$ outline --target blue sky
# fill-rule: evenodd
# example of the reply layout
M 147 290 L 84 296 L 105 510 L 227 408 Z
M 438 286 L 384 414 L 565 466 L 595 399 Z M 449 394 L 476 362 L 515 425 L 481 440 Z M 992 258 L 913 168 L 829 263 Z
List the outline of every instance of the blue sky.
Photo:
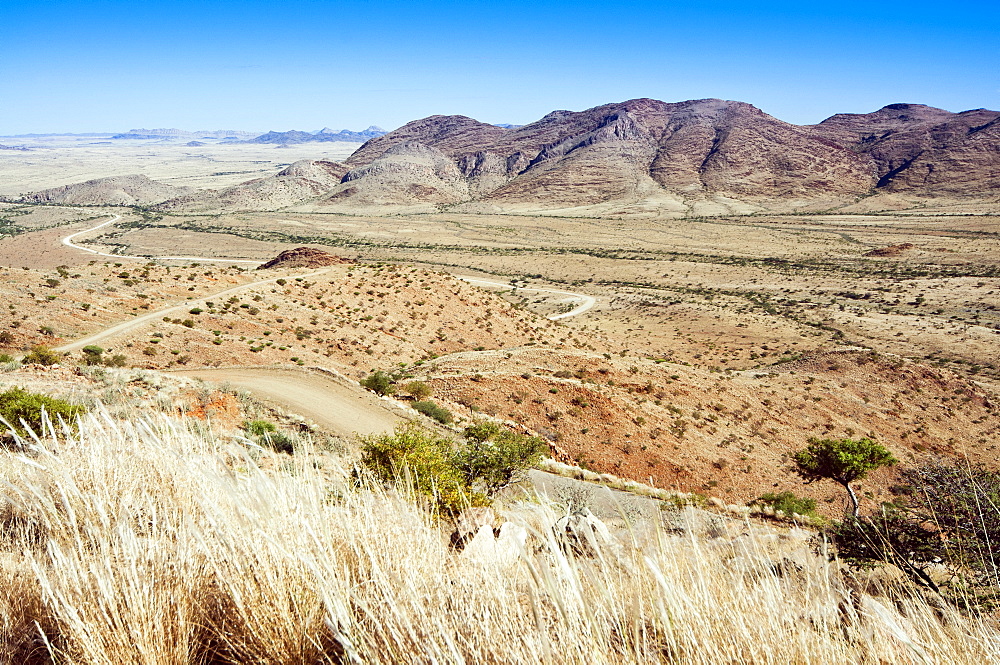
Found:
M 646 0 L 465 2 L 180 1 L 0 2 L 0 133 L 118 131 L 136 127 L 271 130 L 365 127 L 374 123 L 389 129 L 428 114 L 465 114 L 487 122 L 528 123 L 555 109 L 578 109 L 643 96 L 669 101 L 713 97 L 746 101 L 783 120 L 801 124 L 817 122 L 836 112 L 868 112 L 894 102 L 924 103 L 956 111 L 982 107 L 1000 109 L 1000 3 L 994 2 L 777 2 L 651 2 Z

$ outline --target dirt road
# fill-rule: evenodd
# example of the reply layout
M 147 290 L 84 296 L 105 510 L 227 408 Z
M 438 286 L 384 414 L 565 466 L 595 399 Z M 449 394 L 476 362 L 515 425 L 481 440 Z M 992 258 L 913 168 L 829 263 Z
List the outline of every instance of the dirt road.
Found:
M 215 368 L 172 371 L 172 373 L 216 383 L 227 383 L 233 387 L 251 392 L 257 397 L 305 417 L 329 432 L 343 436 L 389 432 L 404 419 L 395 415 L 375 396 L 361 389 L 351 389 L 330 378 L 309 371 L 290 368 Z
M 114 214 L 112 218 L 93 227 L 73 233 L 61 239 L 62 244 L 70 248 L 86 252 L 94 255 L 117 259 L 156 260 L 172 260 L 225 263 L 242 263 L 258 265 L 263 261 L 256 260 L 234 259 L 188 256 L 184 257 L 160 256 L 143 256 L 123 255 L 106 253 L 73 243 L 75 238 L 92 232 L 113 224 L 121 219 L 120 215 Z
M 281 277 L 275 277 L 229 288 L 215 293 L 205 295 L 197 299 L 186 300 L 182 303 L 164 308 L 142 315 L 107 328 L 99 332 L 55 348 L 54 351 L 67 352 L 73 352 L 81 349 L 85 346 L 95 344 L 119 334 L 141 326 L 153 320 L 162 320 L 164 315 L 187 311 L 196 306 L 207 306 L 205 301 L 216 300 L 240 291 L 257 286 L 276 282 Z M 326 273 L 329 269 L 323 269 L 296 276 L 304 278 L 312 277 Z
M 594 307 L 597 301 L 595 297 L 580 293 L 540 288 L 524 287 L 517 287 L 517 291 L 525 291 L 543 293 L 548 293 L 567 296 L 566 300 L 573 301 L 580 301 L 580 305 L 567 312 L 546 317 L 550 320 L 558 320 L 568 318 L 582 314 Z M 456 278 L 478 286 L 498 287 L 509 289 L 516 288 L 508 283 L 498 282 L 467 276 L 456 276 Z

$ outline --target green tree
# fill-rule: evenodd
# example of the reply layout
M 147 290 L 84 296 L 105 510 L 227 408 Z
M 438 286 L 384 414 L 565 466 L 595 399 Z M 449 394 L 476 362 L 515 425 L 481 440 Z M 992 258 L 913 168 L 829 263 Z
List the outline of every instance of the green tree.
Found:
M 856 519 L 859 514 L 859 501 L 850 483 L 865 477 L 869 472 L 878 468 L 895 464 L 898 462 L 887 449 L 869 438 L 853 439 L 828 439 L 810 438 L 807 447 L 793 455 L 797 472 L 809 482 L 824 479 L 831 479 L 845 487 L 852 504 L 852 514 Z
M 487 495 L 492 495 L 517 480 L 525 470 L 537 464 L 548 449 L 547 445 L 538 437 L 531 437 L 511 430 L 491 421 L 483 421 L 464 429 L 465 445 L 454 454 L 454 463 L 469 486 L 481 486 Z
M 103 360 L 102 355 L 105 351 L 102 347 L 94 345 L 89 345 L 82 348 L 82 351 L 85 365 L 103 365 Z
M 379 370 L 373 372 L 359 382 L 361 386 L 383 397 L 394 393 L 394 383 L 391 377 L 383 371 Z

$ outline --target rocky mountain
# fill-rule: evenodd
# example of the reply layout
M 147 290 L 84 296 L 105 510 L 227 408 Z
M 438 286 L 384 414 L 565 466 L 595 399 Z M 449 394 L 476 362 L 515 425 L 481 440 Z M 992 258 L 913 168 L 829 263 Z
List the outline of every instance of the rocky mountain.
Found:
M 196 190 L 185 187 L 177 187 L 150 179 L 143 175 L 125 175 L 96 179 L 80 183 L 48 189 L 25 195 L 20 199 L 24 202 L 37 203 L 53 203 L 83 205 L 147 205 L 190 194 Z
M 308 132 L 296 130 L 284 132 L 277 132 L 271 131 L 247 141 L 249 143 L 295 144 L 309 142 L 332 142 L 336 141 L 349 142 L 363 142 L 386 134 L 385 130 L 373 125 L 359 132 L 347 130 L 333 130 L 325 127 L 317 132 Z
M 815 126 L 814 131 L 869 157 L 875 165 L 879 177 L 875 188 L 879 191 L 908 193 L 928 197 L 974 197 L 995 196 L 1000 188 L 1000 112 L 979 109 L 955 113 L 920 105 L 906 104 L 893 104 L 871 114 L 857 115 L 840 114 L 832 117 Z
M 301 161 L 275 175 L 217 191 L 204 191 L 162 198 L 164 209 L 200 211 L 271 210 L 284 207 L 352 213 L 423 212 L 446 208 L 468 212 L 526 212 L 615 216 L 619 215 L 672 216 L 822 210 L 848 206 L 912 204 L 929 199 L 995 201 L 1000 193 L 1000 113 L 982 109 L 956 113 L 917 104 L 893 104 L 868 114 L 837 114 L 816 125 L 800 126 L 781 121 L 747 103 L 710 99 L 670 103 L 649 99 L 636 99 L 580 111 L 557 110 L 528 125 L 507 127 L 488 124 L 463 116 L 429 116 L 386 133 L 373 126 L 364 131 L 272 132 L 253 139 L 256 144 L 343 140 L 348 135 L 368 138 L 344 163 Z
M 252 138 L 256 133 L 237 130 L 208 130 L 190 131 L 173 129 L 133 129 L 123 133 L 112 135 L 111 139 L 143 139 L 147 140 L 166 139 L 181 139 L 185 140 L 200 139 L 221 139 L 238 140 Z
M 347 170 L 343 165 L 324 161 L 299 160 L 273 176 L 253 180 L 219 190 L 203 190 L 176 197 L 165 197 L 159 207 L 164 210 L 200 211 L 273 210 L 319 196 L 339 185 Z
M 345 162 L 352 167 L 342 186 L 323 200 L 331 206 L 370 205 L 375 198 L 390 199 L 398 192 L 421 191 L 428 203 L 456 203 L 456 195 L 467 208 L 501 209 L 594 207 L 595 212 L 610 212 L 623 206 L 680 212 L 695 209 L 700 205 L 745 208 L 765 202 L 801 200 L 822 202 L 847 200 L 874 187 L 878 177 L 871 159 L 814 132 L 811 128 L 784 123 L 745 103 L 717 100 L 698 100 L 671 104 L 649 99 L 638 99 L 577 112 L 556 111 L 527 126 L 506 129 L 461 116 L 431 116 L 367 142 Z M 460 182 L 447 175 L 447 186 L 409 170 L 381 165 L 384 154 L 397 159 L 399 150 L 413 152 L 418 147 L 434 149 L 450 160 L 461 174 Z M 373 187 L 364 187 L 370 177 L 378 177 Z

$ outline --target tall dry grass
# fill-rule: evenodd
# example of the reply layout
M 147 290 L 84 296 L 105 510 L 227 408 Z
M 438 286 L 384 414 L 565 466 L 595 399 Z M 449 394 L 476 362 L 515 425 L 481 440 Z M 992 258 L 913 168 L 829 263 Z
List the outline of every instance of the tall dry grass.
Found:
M 292 459 L 206 432 L 203 427 L 161 416 L 118 422 L 97 411 L 83 418 L 77 431 L 25 443 L 30 449 L 0 453 L 0 663 L 169 665 L 223 663 L 918 663 L 981 664 L 1000 660 L 1000 634 L 991 620 L 966 617 L 901 590 L 891 602 L 848 590 L 835 567 L 814 556 L 776 566 L 772 545 L 757 537 L 712 540 L 658 532 L 642 543 L 623 532 L 621 545 L 591 559 L 563 555 L 545 528 L 535 528 L 527 550 L 515 562 L 472 558 L 450 552 L 436 519 L 394 492 L 344 484 L 326 456 L 306 450 Z M 510 511 L 529 525 L 543 525 L 557 518 L 544 505 L 526 504 Z

